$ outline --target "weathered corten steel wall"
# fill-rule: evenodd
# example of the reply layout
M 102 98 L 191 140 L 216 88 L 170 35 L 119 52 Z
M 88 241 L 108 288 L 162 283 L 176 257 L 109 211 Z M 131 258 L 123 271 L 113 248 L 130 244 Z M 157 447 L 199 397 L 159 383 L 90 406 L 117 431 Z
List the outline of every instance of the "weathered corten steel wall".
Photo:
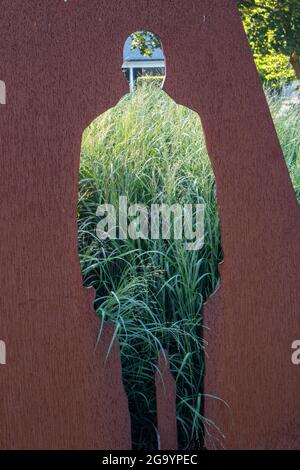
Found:
M 0 365 L 0 448 L 79 448 L 130 449 L 130 420 L 121 378 L 120 358 L 117 342 L 105 365 L 106 352 L 112 334 L 111 327 L 106 324 L 98 349 L 95 345 L 99 327 L 92 305 L 92 294 L 83 288 L 77 252 L 76 204 L 79 161 L 82 132 L 93 119 L 116 104 L 127 91 L 127 85 L 120 71 L 123 45 L 130 33 L 141 29 L 155 32 L 162 40 L 167 63 L 167 76 L 164 88 L 175 101 L 199 112 L 216 178 L 224 257 L 221 273 L 221 286 L 205 308 L 205 338 L 208 342 L 205 389 L 205 414 L 220 430 L 207 424 L 207 447 L 245 448 L 299 447 L 300 393 L 300 369 L 290 363 L 290 344 L 300 333 L 299 303 L 299 210 L 267 105 L 241 24 L 234 0 L 46 0 L 1 0 L 0 5 L 0 79 L 6 83 L 6 104 L 0 107 L 0 207 L 1 219 L 0 242 L 1 282 L 0 337 L 6 344 L 6 365 Z M 212 399 L 213 394 L 224 401 Z

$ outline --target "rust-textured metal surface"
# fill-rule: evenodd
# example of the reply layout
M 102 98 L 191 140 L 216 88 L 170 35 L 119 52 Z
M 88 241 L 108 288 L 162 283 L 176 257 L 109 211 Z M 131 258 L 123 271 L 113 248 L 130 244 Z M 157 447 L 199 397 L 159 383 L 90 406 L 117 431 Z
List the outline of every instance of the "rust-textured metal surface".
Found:
M 159 450 L 177 450 L 177 435 L 176 412 L 176 386 L 175 381 L 170 371 L 168 358 L 166 351 L 161 351 L 158 362 L 158 369 L 155 373 L 156 399 L 157 411 L 157 425 L 159 440 Z
M 0 1 L 1 18 L 0 39 L 1 46 L 0 78 L 6 83 L 6 104 L 0 108 L 0 193 L 1 228 L 0 237 L 1 281 L 0 336 L 6 345 L 6 365 L 0 366 L 0 449 L 129 449 L 131 445 L 129 416 L 126 396 L 123 388 L 118 344 L 116 342 L 106 362 L 106 355 L 114 327 L 106 324 L 98 346 L 95 350 L 100 324 L 91 306 L 92 294 L 83 288 L 77 250 L 77 185 L 82 131 L 88 123 L 87 115 L 96 116 L 106 109 L 110 89 L 103 90 L 103 70 L 108 59 L 110 45 L 107 31 L 101 33 L 101 22 L 95 21 L 93 9 L 84 7 L 89 2 L 39 1 L 17 1 Z M 96 25 L 100 32 L 94 52 L 89 46 L 95 39 Z M 107 53 L 101 57 L 103 41 L 107 41 Z M 100 57 L 94 61 L 96 49 Z
M 1 283 L 0 335 L 6 346 L 6 365 L 0 365 L 0 448 L 126 448 L 130 446 L 128 409 L 121 381 L 119 353 L 117 343 L 105 368 L 104 359 L 111 332 L 107 326 L 96 353 L 94 347 L 99 326 L 95 324 L 88 297 L 82 285 L 77 249 L 76 205 L 79 160 L 82 131 L 91 121 L 116 103 L 128 89 L 120 70 L 124 42 L 130 33 L 142 29 L 155 32 L 162 40 L 167 63 L 167 76 L 164 88 L 174 100 L 198 112 L 201 118 L 216 179 L 224 256 L 220 288 L 206 307 L 205 324 L 209 327 L 205 387 L 205 416 L 220 428 L 226 439 L 221 438 L 212 425 L 207 427 L 207 445 L 231 448 L 299 447 L 297 424 L 300 420 L 300 369 L 290 363 L 290 344 L 299 333 L 299 211 L 280 147 L 235 4 L 235 0 L 67 0 L 1 0 L 0 5 L 0 79 L 6 84 L 6 104 L 0 107 L 0 200 L 1 222 L 0 241 Z M 222 401 L 211 399 L 214 394 L 228 403 L 228 409 Z

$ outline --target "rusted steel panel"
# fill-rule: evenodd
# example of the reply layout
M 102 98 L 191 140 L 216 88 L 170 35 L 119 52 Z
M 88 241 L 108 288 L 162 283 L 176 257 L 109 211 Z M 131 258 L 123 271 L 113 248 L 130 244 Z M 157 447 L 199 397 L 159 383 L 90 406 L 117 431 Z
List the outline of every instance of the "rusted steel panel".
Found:
M 94 348 L 99 326 L 95 326 L 86 292 L 82 285 L 77 249 L 76 203 L 81 134 L 91 121 L 116 103 L 128 89 L 120 70 L 124 40 L 130 33 L 143 29 L 155 32 L 161 37 L 167 62 L 167 76 L 164 88 L 173 99 L 200 114 L 216 179 L 224 256 L 220 288 L 205 310 L 205 325 L 209 326 L 205 391 L 209 396 L 215 394 L 229 404 L 229 414 L 222 401 L 206 398 L 205 414 L 220 428 L 226 439 L 207 438 L 208 447 L 245 448 L 296 447 L 300 409 L 297 403 L 300 392 L 300 369 L 290 363 L 290 344 L 299 333 L 299 210 L 267 105 L 241 24 L 234 0 L 152 0 L 151 5 L 145 0 L 91 0 L 47 1 L 1 0 L 0 78 L 6 85 L 6 103 L 0 107 L 0 164 L 1 220 L 0 243 L 1 276 L 0 289 L 0 335 L 6 346 L 6 364 L 0 366 L 1 421 L 0 428 L 0 448 L 130 448 L 130 431 L 127 402 L 122 386 L 119 354 L 117 342 L 105 368 L 104 360 L 111 333 L 108 325 L 96 353 Z
M 176 412 L 176 386 L 175 381 L 170 371 L 168 358 L 166 352 L 163 350 L 160 354 L 158 364 L 158 369 L 155 373 L 156 399 L 157 407 L 157 423 L 159 443 L 159 450 L 177 450 L 177 435 Z
M 127 401 L 122 382 L 119 349 L 116 341 L 106 362 L 106 353 L 112 337 L 112 326 L 105 325 L 100 342 L 95 350 L 100 323 L 91 307 L 91 296 L 83 289 L 77 249 L 77 185 L 82 131 L 87 123 L 82 118 L 93 106 L 93 98 L 88 90 L 97 75 L 103 80 L 101 71 L 109 55 L 100 59 L 92 73 L 93 50 L 87 64 L 83 51 L 95 39 L 93 32 L 87 34 L 93 22 L 101 29 L 101 24 L 92 19 L 93 11 L 85 8 L 86 2 L 45 1 L 0 1 L 1 19 L 1 51 L 0 78 L 6 83 L 6 104 L 0 107 L 1 146 L 0 153 L 1 223 L 0 242 L 1 277 L 0 290 L 0 338 L 6 343 L 6 364 L 0 366 L 0 448 L 5 449 L 82 449 L 127 449 L 131 448 L 130 423 Z M 103 37 L 101 33 L 96 45 L 100 54 Z M 102 103 L 101 88 L 98 87 L 98 102 Z M 77 39 L 81 46 L 77 51 Z

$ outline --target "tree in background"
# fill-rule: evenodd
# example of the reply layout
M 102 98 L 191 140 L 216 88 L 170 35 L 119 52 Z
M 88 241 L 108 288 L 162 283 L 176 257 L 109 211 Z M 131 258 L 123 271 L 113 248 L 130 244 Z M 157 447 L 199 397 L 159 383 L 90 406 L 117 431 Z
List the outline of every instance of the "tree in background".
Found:
M 249 42 L 253 52 L 257 68 L 262 80 L 267 82 L 275 87 L 282 85 L 282 83 L 295 79 L 300 79 L 300 64 L 299 60 L 300 42 L 300 0 L 238 0 L 238 5 Z
M 296 78 L 300 80 L 300 64 L 299 60 L 300 50 L 300 0 L 237 0 L 238 5 L 249 42 L 253 52 L 256 65 L 260 76 L 263 81 L 274 87 L 281 85 Z M 151 56 L 154 49 L 160 47 L 160 40 L 155 34 L 143 31 L 132 34 L 132 49 L 138 48 L 144 56 Z
M 159 37 L 153 33 L 151 32 L 142 31 L 134 33 L 130 36 L 132 37 L 132 41 L 131 48 L 134 49 L 139 49 L 142 55 L 147 56 L 152 56 L 153 51 L 157 48 L 161 48 L 161 43 Z

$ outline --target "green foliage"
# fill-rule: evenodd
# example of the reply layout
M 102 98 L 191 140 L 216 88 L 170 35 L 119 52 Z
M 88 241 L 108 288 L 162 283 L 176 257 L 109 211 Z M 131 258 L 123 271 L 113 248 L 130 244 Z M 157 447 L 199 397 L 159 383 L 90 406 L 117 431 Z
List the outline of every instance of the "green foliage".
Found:
M 132 424 L 134 447 L 150 450 L 157 447 L 154 376 L 158 355 L 162 347 L 168 351 L 171 369 L 177 383 L 177 418 L 180 448 L 194 448 L 201 445 L 203 429 L 214 425 L 202 417 L 203 402 L 202 389 L 204 346 L 201 333 L 201 312 L 204 301 L 218 286 L 218 263 L 222 258 L 218 215 L 215 196 L 215 181 L 206 148 L 199 118 L 194 112 L 176 104 L 158 87 L 140 87 L 136 92 L 126 96 L 112 109 L 93 122 L 84 132 L 81 157 L 78 215 L 79 254 L 85 284 L 96 287 L 96 311 L 101 319 L 113 322 L 120 342 L 124 384 L 128 395 Z M 129 204 L 136 202 L 147 204 L 165 202 L 170 204 L 206 202 L 205 245 L 201 251 L 188 252 L 184 249 L 180 240 L 121 240 L 99 241 L 95 232 L 98 219 L 95 214 L 98 204 L 111 203 L 117 208 L 119 195 L 127 195 Z M 269 95 L 270 107 L 296 192 L 300 200 L 300 170 L 298 125 L 300 113 L 298 108 L 289 108 L 283 112 L 281 99 L 277 94 Z
M 283 54 L 277 53 L 275 51 L 266 55 L 262 55 L 254 52 L 254 58 L 258 72 L 262 81 L 268 83 L 270 86 L 275 88 L 295 79 L 295 74 L 292 68 L 289 63 L 289 57 Z
M 253 51 L 256 64 L 261 78 L 272 86 L 277 86 L 296 77 L 289 63 L 290 54 L 294 51 L 299 51 L 300 47 L 300 2 L 297 0 L 238 0 L 238 5 L 243 21 L 244 26 L 250 45 Z
M 156 48 L 161 48 L 161 44 L 160 40 L 157 35 L 151 32 L 141 31 L 140 32 L 136 32 L 131 35 L 132 39 L 132 49 L 139 49 L 142 55 L 147 56 L 152 56 L 153 52 Z
M 161 87 L 163 83 L 164 79 L 164 76 L 157 76 L 146 75 L 142 76 L 139 76 L 137 79 L 137 85 L 138 87 L 142 86 L 142 87 L 150 85 L 150 86 L 154 85 L 153 86 Z
M 121 347 L 124 382 L 128 396 L 132 420 L 134 446 L 146 449 L 157 447 L 154 374 L 159 352 L 162 347 L 169 352 L 170 366 L 177 383 L 177 417 L 180 447 L 199 446 L 203 430 L 201 381 L 203 376 L 203 345 L 201 335 L 201 310 L 203 302 L 216 287 L 218 280 L 217 265 L 221 258 L 219 235 L 219 224 L 216 206 L 214 178 L 205 145 L 199 118 L 195 113 L 175 104 L 164 92 L 156 87 L 140 87 L 136 92 L 124 97 L 117 106 L 93 122 L 86 130 L 83 137 L 80 174 L 79 215 L 79 250 L 83 275 L 86 285 L 93 285 L 97 290 L 96 307 L 100 319 L 114 321 Z M 149 205 L 153 203 L 193 203 L 206 202 L 206 232 L 205 245 L 201 251 L 186 251 L 181 240 L 123 240 L 99 241 L 94 234 L 99 219 L 95 216 L 97 205 L 101 203 L 112 203 L 117 209 L 119 195 L 126 195 L 130 204 L 137 202 Z
M 299 134 L 300 112 L 299 105 L 288 106 L 282 96 L 276 92 L 271 93 L 266 93 L 270 109 L 275 125 L 278 136 L 285 158 L 286 162 L 296 195 L 299 205 L 300 203 L 300 138 Z

